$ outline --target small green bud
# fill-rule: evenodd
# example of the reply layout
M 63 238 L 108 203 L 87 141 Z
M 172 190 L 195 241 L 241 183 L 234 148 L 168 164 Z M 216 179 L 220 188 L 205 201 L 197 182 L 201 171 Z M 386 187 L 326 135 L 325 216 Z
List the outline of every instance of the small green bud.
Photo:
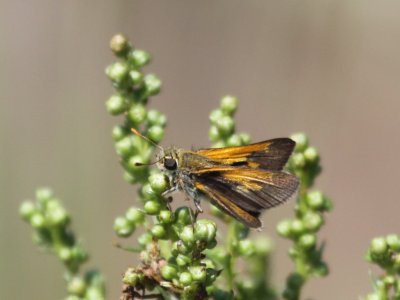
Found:
M 112 136 L 115 141 L 118 141 L 127 136 L 127 131 L 124 127 L 117 125 L 115 127 L 114 125 L 112 132 Z
M 301 235 L 304 231 L 304 224 L 301 220 L 297 219 L 293 220 L 292 219 L 291 226 L 291 232 L 296 235 Z
M 167 236 L 167 232 L 164 226 L 159 224 L 155 224 L 151 230 L 152 235 L 156 238 L 161 239 L 165 238 Z
M 128 136 L 126 136 L 115 143 L 115 147 L 116 151 L 119 156 L 126 157 L 130 155 L 132 153 L 134 148 L 133 147 L 131 138 Z
M 165 127 L 167 120 L 165 115 L 156 110 L 150 110 L 147 115 L 147 119 L 150 125 L 158 125 L 162 127 Z
M 235 123 L 232 117 L 226 116 L 224 116 L 222 117 L 216 121 L 216 125 L 219 131 L 222 136 L 227 136 L 231 134 L 234 130 L 235 126 Z
M 370 294 L 366 296 L 365 300 L 381 300 L 381 297 L 377 294 L 373 293 L 375 294 Z
M 125 36 L 121 34 L 115 34 L 110 41 L 110 47 L 113 52 L 117 55 L 122 55 L 127 52 L 130 48 L 129 42 Z
M 88 254 L 80 245 L 76 245 L 78 246 L 73 247 L 71 251 L 72 251 L 72 259 L 78 262 L 83 262 L 87 260 L 88 258 Z
M 307 233 L 300 236 L 299 240 L 299 244 L 302 248 L 307 249 L 309 249 L 315 246 L 316 244 L 316 238 L 315 234 L 311 234 Z
M 177 223 L 181 224 L 182 225 L 186 225 L 191 223 L 191 217 L 190 208 L 183 206 L 185 207 L 180 207 L 176 209 L 175 214 Z
M 128 112 L 128 117 L 131 122 L 136 125 L 138 125 L 144 122 L 146 118 L 147 114 L 147 112 L 145 106 L 141 104 L 135 104 L 131 106 Z
M 85 296 L 85 299 L 92 300 L 104 300 L 104 292 L 102 288 L 95 286 L 89 286 L 87 289 Z
M 164 130 L 162 126 L 156 125 L 152 125 L 154 126 L 149 127 L 148 132 L 148 138 L 149 138 L 156 143 L 158 143 L 163 139 L 164 135 Z
M 180 238 L 184 243 L 189 244 L 195 242 L 195 237 L 194 233 L 193 228 L 191 225 L 188 225 L 184 227 L 182 231 L 179 235 Z
M 208 234 L 208 229 L 206 224 L 200 224 L 196 222 L 195 227 L 195 238 L 198 240 L 203 240 L 201 241 L 207 240 Z
M 133 84 L 133 85 L 137 86 L 142 84 L 143 80 L 143 74 L 140 72 L 136 70 L 132 70 L 129 72 L 129 76 Z
M 220 119 L 224 116 L 226 115 L 221 111 L 223 110 L 217 109 L 215 110 L 213 110 L 210 114 L 209 119 L 211 123 L 215 125 L 219 119 Z
M 65 297 L 65 300 L 79 300 L 83 299 L 78 296 L 74 295 L 69 295 L 69 297 L 68 295 L 66 299 Z
M 171 250 L 174 256 L 178 256 L 180 254 L 185 254 L 183 255 L 190 253 L 191 249 L 191 248 L 187 246 L 189 245 L 185 245 L 180 239 L 172 244 L 172 250 Z
M 65 262 L 69 261 L 72 257 L 72 252 L 70 248 L 66 247 L 63 247 L 58 250 L 57 254 L 61 261 Z
M 391 234 L 386 236 L 386 242 L 392 251 L 400 251 L 400 239 L 398 235 L 394 234 Z
M 312 191 L 307 194 L 306 200 L 308 205 L 313 209 L 317 210 L 322 209 L 325 205 L 325 200 L 323 194 L 319 191 Z
M 86 285 L 85 281 L 81 277 L 75 276 L 70 281 L 67 288 L 69 293 L 80 296 L 83 296 L 86 290 Z
M 278 234 L 284 237 L 290 237 L 292 233 L 291 230 L 292 229 L 291 224 L 292 221 L 290 219 L 287 219 L 280 221 L 278 225 L 277 226 L 277 230 Z
M 196 222 L 194 227 L 195 229 L 195 235 L 196 239 L 202 240 L 207 242 L 211 242 L 215 239 L 216 235 L 217 228 L 215 223 L 209 220 L 205 219 L 201 219 Z
M 167 209 L 165 210 L 161 210 L 159 213 L 158 217 L 159 221 L 163 224 L 169 224 L 173 222 L 174 220 L 174 213 Z
M 317 276 L 322 277 L 326 276 L 329 272 L 329 269 L 327 265 L 325 264 L 327 263 L 322 262 L 316 266 L 314 272 Z
M 130 222 L 136 225 L 141 224 L 145 221 L 145 214 L 139 209 L 134 207 L 130 207 L 126 213 L 125 218 Z
M 227 141 L 227 145 L 230 147 L 235 146 L 240 146 L 242 142 L 242 141 L 239 135 L 235 134 L 234 134 L 230 136 Z
M 63 207 L 59 206 L 52 209 L 48 209 L 46 216 L 47 216 L 48 223 L 56 226 L 60 226 L 66 224 L 69 220 L 69 216 L 65 209 Z
M 255 252 L 255 247 L 254 243 L 250 240 L 248 239 L 243 240 L 239 241 L 238 246 L 238 251 L 240 255 L 248 257 L 252 256 Z
M 138 238 L 138 242 L 142 247 L 143 245 L 143 247 L 148 245 L 152 240 L 152 236 L 151 234 L 146 232 L 146 233 L 141 234 Z
M 112 95 L 106 102 L 106 107 L 108 112 L 113 115 L 117 115 L 122 113 L 125 111 L 126 107 L 125 101 L 123 97 L 119 95 Z
M 161 274 L 164 279 L 168 280 L 172 280 L 177 274 L 177 270 L 175 266 L 168 264 L 161 267 Z
M 111 80 L 118 83 L 124 80 L 126 76 L 129 71 L 129 67 L 125 63 L 121 62 L 117 62 L 107 67 L 106 72 L 106 73 L 110 80 Z
M 308 137 L 303 133 L 297 133 L 292 135 L 291 134 L 291 139 L 295 141 L 296 143 L 296 145 L 295 150 L 298 152 L 302 152 L 307 148 L 308 144 Z
M 212 268 L 206 268 L 206 285 L 211 285 L 218 277 L 220 273 L 220 271 L 218 271 Z
M 27 221 L 28 221 L 35 212 L 36 210 L 34 203 L 30 201 L 24 201 L 20 206 L 19 213 L 22 218 Z
M 208 242 L 207 243 L 206 248 L 208 249 L 212 249 L 216 247 L 217 245 L 217 241 L 218 240 L 214 239 Z
M 136 67 L 142 67 L 149 63 L 151 58 L 149 53 L 145 51 L 137 49 L 135 49 L 128 54 L 128 57 L 129 61 L 133 63 Z
M 46 226 L 46 222 L 44 216 L 40 213 L 37 212 L 33 214 L 32 215 L 30 219 L 31 226 L 36 229 L 40 229 L 45 227 Z
M 202 266 L 192 266 L 194 267 L 190 267 L 189 270 L 191 274 L 194 281 L 205 281 L 207 273 L 206 272 L 205 268 Z
M 179 277 L 179 282 L 184 286 L 189 286 L 193 281 L 192 275 L 188 272 L 182 272 Z
M 210 129 L 209 130 L 209 137 L 212 142 L 217 142 L 220 138 L 219 130 L 218 129 L 215 125 L 211 125 Z
M 158 194 L 154 191 L 150 185 L 151 184 L 146 183 L 142 188 L 141 190 L 141 194 L 145 200 L 157 200 L 158 198 Z
M 159 93 L 161 89 L 161 80 L 155 75 L 153 74 L 149 74 L 144 77 L 144 82 L 147 92 L 149 96 L 155 95 Z
M 125 273 L 122 280 L 123 282 L 124 283 L 128 285 L 133 286 L 133 287 L 137 285 L 140 280 L 139 276 L 133 268 L 129 268 Z
M 155 192 L 160 194 L 168 189 L 169 185 L 169 182 L 167 178 L 164 174 L 160 173 L 154 173 L 156 174 L 152 174 L 149 178 L 149 183 L 151 187 Z
M 241 144 L 243 145 L 247 145 L 251 143 L 251 138 L 249 134 L 245 133 L 240 133 L 239 135 L 241 140 Z
M 307 229 L 315 232 L 316 231 L 323 225 L 324 221 L 321 215 L 318 213 L 313 212 L 309 211 L 304 215 L 303 220 L 304 227 Z
M 295 168 L 304 168 L 304 167 L 306 163 L 305 157 L 304 157 L 303 153 L 294 153 L 291 158 L 291 160 Z
M 118 236 L 123 237 L 128 237 L 134 232 L 135 228 L 134 224 L 130 223 L 125 217 L 117 217 L 114 222 L 114 229 Z
M 142 156 L 138 155 L 134 155 L 129 158 L 127 162 L 128 169 L 136 173 L 137 172 L 143 171 L 143 167 L 136 165 L 139 163 L 147 163 L 146 159 Z
M 159 202 L 155 201 L 147 201 L 144 206 L 144 210 L 147 214 L 152 215 L 157 215 L 159 212 L 161 208 L 161 204 Z
M 238 100 L 236 97 L 230 96 L 229 95 L 224 97 L 221 100 L 221 104 L 220 106 L 222 111 L 230 115 L 233 115 L 237 109 L 238 105 Z
M 41 204 L 45 204 L 46 203 L 53 197 L 53 193 L 51 189 L 47 188 L 39 188 L 41 189 L 37 189 L 36 194 L 36 198 Z
M 387 246 L 388 246 L 384 238 L 380 237 L 376 238 L 374 238 L 371 242 L 370 248 L 371 254 L 380 256 L 385 254 L 387 250 Z
M 266 255 L 272 252 L 273 247 L 272 242 L 269 238 L 263 237 L 261 237 L 254 241 L 256 250 L 257 253 L 261 255 Z
M 138 178 L 135 176 L 129 171 L 124 171 L 123 175 L 123 179 L 128 182 L 132 184 L 137 183 L 138 179 L 137 181 Z
M 318 162 L 319 158 L 319 155 L 317 149 L 314 147 L 308 147 L 304 152 L 304 156 L 307 162 L 313 163 Z
M 395 277 L 391 275 L 386 275 L 383 279 L 385 285 L 390 286 L 392 286 L 396 281 Z
M 223 141 L 219 141 L 217 142 L 212 144 L 212 148 L 223 148 L 227 146 Z
M 176 262 L 178 265 L 178 266 L 182 267 L 191 263 L 192 262 L 191 258 L 182 254 L 178 254 L 176 258 Z
M 397 271 L 398 273 L 400 270 L 400 254 L 398 253 L 392 255 L 393 265 L 394 267 Z M 399 283 L 400 285 L 400 280 Z
M 287 279 L 287 283 L 288 287 L 294 290 L 298 290 L 303 284 L 304 283 L 304 279 L 300 274 L 296 273 L 291 273 Z

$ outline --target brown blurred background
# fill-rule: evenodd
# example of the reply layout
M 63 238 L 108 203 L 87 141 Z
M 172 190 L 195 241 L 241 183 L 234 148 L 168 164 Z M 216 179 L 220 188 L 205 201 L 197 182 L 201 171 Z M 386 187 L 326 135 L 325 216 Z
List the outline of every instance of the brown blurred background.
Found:
M 321 234 L 327 242 L 326 257 L 332 272 L 327 279 L 310 281 L 304 292 L 302 299 L 356 299 L 370 291 L 369 266 L 363 259 L 371 237 L 399 231 L 399 188 L 400 70 L 400 1 L 242 1 L 238 0 L 202 1 L 98 1 L 12 1 L 0 0 L 0 250 L 0 299 L 60 299 L 65 295 L 62 268 L 55 258 L 41 254 L 30 242 L 31 230 L 16 214 L 22 199 L 33 197 L 36 186 L 51 186 L 74 216 L 73 228 L 79 233 L 92 256 L 89 266 L 98 266 L 108 278 L 109 299 L 118 299 L 122 272 L 136 261 L 134 256 L 115 249 L 111 244 L 117 240 L 112 229 L 113 220 L 135 201 L 134 189 L 124 181 L 110 134 L 112 126 L 120 121 L 106 114 L 104 103 L 113 90 L 104 74 L 105 65 L 114 60 L 107 43 L 114 33 L 124 32 L 137 47 L 150 51 L 155 59 L 147 70 L 156 73 L 163 81 L 163 92 L 150 104 L 168 115 L 169 125 L 164 145 L 174 144 L 183 147 L 208 146 L 208 112 L 218 105 L 219 98 L 228 93 L 239 97 L 241 104 L 237 117 L 238 130 L 249 132 L 255 141 L 303 131 L 309 134 L 312 144 L 320 148 L 324 170 L 316 185 L 334 199 L 335 208 Z M 289 243 L 277 237 L 274 265 L 274 280 L 279 287 L 292 266 L 286 253 Z M 264 214 L 265 234 L 275 236 L 275 222 L 294 213 L 292 203 Z

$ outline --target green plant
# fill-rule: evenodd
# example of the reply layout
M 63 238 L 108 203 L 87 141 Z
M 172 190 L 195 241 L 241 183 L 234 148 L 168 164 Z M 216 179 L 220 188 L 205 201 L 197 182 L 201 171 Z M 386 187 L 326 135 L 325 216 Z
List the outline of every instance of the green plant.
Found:
M 113 128 L 112 134 L 124 173 L 125 180 L 138 186 L 138 201 L 121 216 L 116 218 L 114 224 L 115 233 L 122 238 L 129 238 L 135 231 L 140 231 L 136 243 L 119 247 L 139 254 L 140 261 L 138 265 L 128 267 L 123 277 L 122 299 L 250 299 L 280 299 L 281 292 L 270 283 L 270 256 L 273 247 L 270 239 L 253 232 L 243 225 L 211 206 L 211 218 L 197 217 L 190 204 L 173 209 L 171 204 L 172 198 L 162 195 L 169 187 L 169 181 L 163 173 L 149 165 L 138 166 L 138 163 L 149 164 L 155 153 L 155 146 L 132 132 L 132 127 L 156 143 L 162 142 L 167 121 L 166 115 L 156 110 L 147 108 L 151 98 L 161 91 L 161 81 L 153 74 L 147 74 L 142 70 L 150 61 L 150 56 L 146 51 L 135 49 L 123 35 L 115 35 L 111 41 L 111 49 L 119 60 L 107 67 L 106 73 L 114 88 L 114 94 L 106 101 L 106 108 L 110 114 L 122 117 L 122 123 Z M 319 155 L 315 148 L 308 145 L 307 137 L 302 133 L 291 136 L 297 143 L 296 150 L 288 164 L 288 169 L 299 177 L 301 185 L 295 210 L 295 219 L 282 221 L 277 228 L 279 234 L 294 241 L 289 253 L 295 264 L 294 271 L 289 275 L 283 293 L 284 299 L 300 299 L 301 288 L 312 276 L 325 276 L 329 270 L 322 258 L 323 246 L 317 243 L 317 233 L 324 222 L 324 213 L 332 209 L 331 201 L 319 191 L 310 191 L 311 187 L 320 170 Z M 67 267 L 68 299 L 104 299 L 104 287 L 99 272 L 79 276 L 80 265 L 88 258 L 69 230 L 69 215 L 48 190 L 39 190 L 37 203 L 26 202 L 21 207 L 21 216 L 33 225 L 36 243 L 57 254 Z M 224 96 L 218 109 L 211 111 L 209 136 L 214 147 L 244 145 L 250 143 L 250 136 L 245 133 L 236 133 L 234 115 L 238 106 L 238 100 L 232 96 Z M 217 228 L 214 218 L 224 225 Z M 96 290 L 98 297 L 91 296 L 92 289 Z M 244 272 L 239 271 L 242 265 L 246 266 Z
M 384 237 L 377 237 L 372 240 L 366 256 L 367 260 L 381 267 L 384 271 L 383 275 L 377 277 L 373 277 L 373 286 L 374 292 L 363 298 L 366 300 L 387 300 L 391 299 L 396 300 L 400 300 L 400 237 L 395 234 L 391 234 Z
M 62 205 L 60 200 L 55 197 L 50 189 L 45 188 L 37 189 L 35 202 L 29 201 L 23 202 L 20 207 L 20 216 L 31 225 L 34 231 L 33 236 L 33 242 L 47 252 L 54 254 L 64 265 L 66 269 L 64 275 L 67 285 L 67 300 L 77 300 L 81 299 L 92 300 L 100 300 L 105 299 L 105 287 L 102 275 L 97 270 L 88 271 L 82 275 L 81 269 L 81 265 L 88 260 L 88 254 L 77 240 L 70 226 L 71 219 L 69 214 Z

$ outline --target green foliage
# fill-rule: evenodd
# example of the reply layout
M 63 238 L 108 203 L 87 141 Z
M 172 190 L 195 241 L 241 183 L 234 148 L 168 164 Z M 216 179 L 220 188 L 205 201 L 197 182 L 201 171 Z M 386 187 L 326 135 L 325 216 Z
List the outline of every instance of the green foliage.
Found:
M 295 265 L 295 270 L 288 276 L 283 294 L 283 299 L 294 300 L 300 299 L 301 287 L 313 276 L 321 277 L 328 275 L 328 266 L 323 260 L 323 252 L 324 246 L 317 243 L 317 234 L 324 222 L 324 214 L 332 209 L 332 202 L 318 190 L 310 191 L 316 177 L 320 172 L 321 168 L 319 164 L 319 155 L 316 149 L 309 145 L 307 135 L 299 133 L 292 135 L 292 139 L 296 141 L 296 147 L 294 152 L 288 163 L 288 169 L 300 179 L 300 189 L 295 208 L 295 218 L 281 221 L 277 226 L 277 230 L 280 235 L 293 241 L 293 245 L 289 250 L 289 254 Z
M 366 300 L 387 300 L 391 299 L 396 300 L 400 300 L 400 237 L 395 234 L 391 234 L 384 237 L 377 237 L 372 240 L 367 253 L 366 257 L 368 261 L 379 266 L 385 273 L 379 277 L 373 279 L 373 286 L 374 292 L 363 298 Z
M 196 219 L 191 207 L 182 207 L 172 210 L 169 204 L 172 199 L 165 197 L 163 193 L 170 188 L 168 178 L 157 170 L 148 166 L 137 166 L 137 163 L 149 163 L 154 154 L 154 145 L 146 140 L 132 133 L 129 129 L 134 128 L 155 143 L 159 143 L 163 139 L 166 122 L 166 116 L 156 110 L 148 110 L 149 97 L 159 93 L 162 83 L 154 74 L 145 74 L 142 69 L 150 60 L 150 55 L 145 51 L 135 49 L 122 35 L 115 35 L 111 42 L 111 48 L 120 60 L 107 67 L 106 73 L 112 82 L 116 93 L 107 100 L 106 107 L 111 115 L 124 115 L 123 123 L 113 129 L 116 151 L 121 158 L 121 164 L 125 171 L 125 178 L 128 182 L 139 184 L 139 198 L 143 204 L 142 208 L 131 207 L 125 214 L 115 220 L 114 228 L 119 237 L 128 237 L 136 230 L 143 231 L 138 239 L 140 255 L 141 261 L 140 266 L 126 270 L 123 282 L 127 285 L 123 291 L 125 297 L 133 297 L 144 290 L 157 293 L 164 298 L 172 299 L 178 296 L 182 299 L 204 299 L 207 294 L 206 287 L 212 284 L 219 274 L 212 261 L 207 264 L 205 250 L 215 247 L 217 227 L 213 221 L 205 219 Z
M 31 225 L 34 231 L 33 236 L 33 242 L 44 250 L 57 256 L 59 260 L 63 263 L 66 269 L 64 276 L 67 283 L 67 300 L 100 300 L 105 299 L 105 289 L 102 275 L 96 271 L 90 271 L 83 275 L 81 274 L 80 269 L 82 264 L 87 261 L 88 255 L 80 243 L 76 241 L 76 237 L 70 227 L 71 219 L 69 214 L 62 205 L 59 199 L 54 196 L 51 190 L 44 188 L 36 190 L 36 202 L 27 201 L 23 202 L 20 207 L 20 216 Z
M 332 209 L 332 203 L 321 191 L 311 189 L 315 179 L 321 170 L 318 150 L 310 145 L 305 134 L 296 134 L 291 137 L 298 143 L 287 166 L 288 170 L 298 176 L 301 182 L 293 219 L 282 220 L 277 226 L 278 234 L 294 242 L 288 253 L 294 263 L 294 269 L 288 276 L 282 293 L 270 283 L 270 260 L 273 247 L 270 239 L 263 234 L 251 233 L 247 227 L 210 205 L 211 215 L 225 225 L 219 229 L 213 220 L 199 218 L 188 205 L 171 209 L 172 198 L 164 195 L 170 189 L 169 180 L 164 174 L 148 165 L 155 154 L 156 145 L 163 139 L 167 122 L 166 116 L 157 110 L 148 108 L 150 97 L 156 96 L 161 91 L 161 81 L 153 74 L 146 74 L 142 69 L 152 61 L 149 53 L 132 46 L 123 35 L 115 35 L 112 39 L 110 45 L 118 60 L 107 67 L 106 73 L 114 88 L 114 92 L 106 102 L 106 109 L 111 115 L 122 117 L 121 124 L 112 128 L 112 137 L 115 143 L 115 149 L 124 170 L 123 179 L 138 186 L 138 201 L 123 214 L 115 219 L 114 230 L 119 237 L 127 238 L 137 231 L 137 242 L 132 246 L 118 246 L 139 254 L 140 261 L 137 266 L 129 266 L 122 277 L 123 286 L 121 299 L 142 299 L 147 298 L 170 299 L 251 299 L 272 300 L 279 299 L 281 294 L 286 299 L 300 299 L 301 291 L 305 283 L 313 277 L 327 276 L 328 268 L 323 259 L 323 245 L 318 240 L 317 234 L 325 222 L 325 213 Z M 68 300 L 105 299 L 105 291 L 102 276 L 97 272 L 91 272 L 81 275 L 81 266 L 89 257 L 77 241 L 70 227 L 71 218 L 68 213 L 48 189 L 39 189 L 36 202 L 24 202 L 21 206 L 19 215 L 33 227 L 35 244 L 56 255 L 66 267 L 66 273 Z M 374 239 L 368 252 L 368 259 L 385 270 L 385 275 L 374 280 L 374 293 L 364 299 L 399 299 L 400 239 L 396 234 L 385 237 Z M 251 139 L 247 133 L 237 133 L 234 115 L 238 108 L 238 99 L 232 96 L 226 96 L 221 99 L 220 106 L 210 113 L 209 137 L 213 147 L 239 146 L 249 144 Z M 132 127 L 154 143 L 132 133 Z

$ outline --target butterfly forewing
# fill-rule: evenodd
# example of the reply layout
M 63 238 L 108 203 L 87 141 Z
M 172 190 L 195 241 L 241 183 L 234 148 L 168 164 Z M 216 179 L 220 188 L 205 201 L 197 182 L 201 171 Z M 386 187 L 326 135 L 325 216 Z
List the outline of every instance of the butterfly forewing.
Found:
M 251 168 L 259 168 L 269 170 L 282 170 L 290 156 L 295 146 L 295 142 L 288 138 L 278 138 L 243 146 L 208 149 L 203 149 L 195 152 L 196 153 L 207 157 L 223 165 L 243 166 L 247 166 Z

